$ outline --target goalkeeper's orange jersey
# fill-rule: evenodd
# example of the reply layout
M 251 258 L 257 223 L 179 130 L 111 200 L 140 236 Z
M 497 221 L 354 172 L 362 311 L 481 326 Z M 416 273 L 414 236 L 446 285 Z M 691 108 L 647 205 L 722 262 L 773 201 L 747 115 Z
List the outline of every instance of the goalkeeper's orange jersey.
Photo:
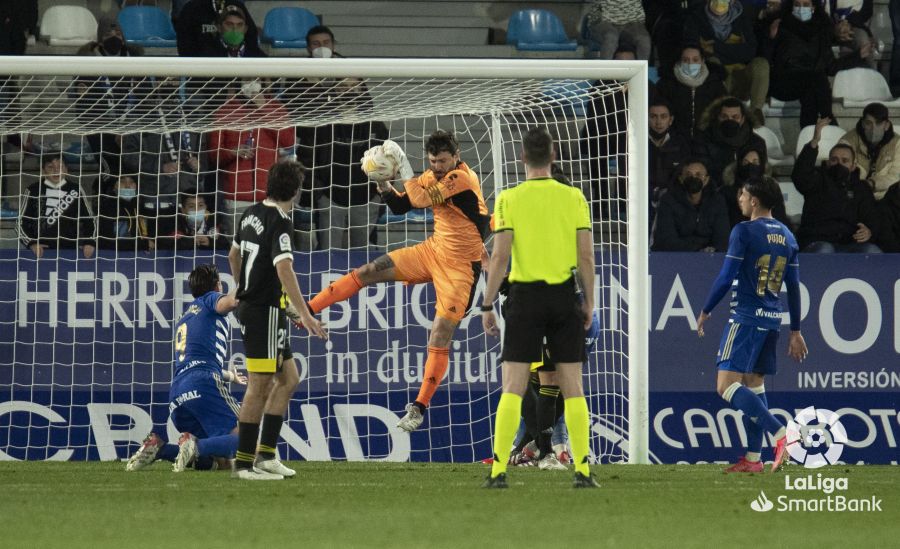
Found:
M 405 184 L 405 193 L 413 208 L 433 207 L 434 216 L 434 229 L 432 239 L 439 252 L 449 260 L 457 260 L 469 262 L 482 260 L 483 242 L 489 230 L 489 213 L 483 197 L 478 177 L 465 163 L 460 162 L 455 169 L 449 172 L 438 182 L 431 170 L 424 172 L 421 176 L 407 180 Z

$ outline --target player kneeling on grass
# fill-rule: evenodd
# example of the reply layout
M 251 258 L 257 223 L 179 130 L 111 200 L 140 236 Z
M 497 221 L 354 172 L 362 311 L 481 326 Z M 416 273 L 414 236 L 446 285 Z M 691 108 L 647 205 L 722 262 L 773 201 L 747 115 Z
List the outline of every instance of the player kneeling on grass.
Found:
M 522 417 L 523 423 L 516 437 L 516 444 L 508 464 L 520 466 L 535 465 L 544 470 L 566 470 L 570 457 L 567 447 L 567 434 L 564 419 L 564 401 L 557 378 L 556 366 L 545 347 L 543 361 L 532 363 L 529 384 L 522 399 Z M 593 311 L 592 322 L 585 339 L 586 352 L 590 353 L 595 346 L 600 330 L 598 312 Z M 553 444 L 553 440 L 557 440 L 558 444 Z
M 742 189 L 737 200 L 742 213 L 751 219 L 735 226 L 732 230 L 724 263 L 697 321 L 697 332 L 700 337 L 704 337 L 704 325 L 711 312 L 729 289 L 733 289 L 733 309 L 719 346 L 717 385 L 718 393 L 735 409 L 742 411 L 748 436 L 748 453 L 727 472 L 762 472 L 760 454 L 764 432 L 772 434 L 776 441 L 772 472 L 778 470 L 787 459 L 785 426 L 768 411 L 763 376 L 776 374 L 776 347 L 781 325 L 781 305 L 779 296 L 783 281 L 787 287 L 790 322 L 789 356 L 800 362 L 807 356 L 808 350 L 800 329 L 800 302 L 798 246 L 794 236 L 786 226 L 771 217 L 771 209 L 780 198 L 780 189 L 774 179 L 763 177 L 749 180 Z
M 194 300 L 176 325 L 174 332 L 175 369 L 170 391 L 170 411 L 172 422 L 181 434 L 177 445 L 167 444 L 155 433 L 150 433 L 137 451 L 127 462 L 126 471 L 138 471 L 158 459 L 174 462 L 173 471 L 180 472 L 192 464 L 199 469 L 210 469 L 214 458 L 221 458 L 216 464 L 233 457 L 238 445 L 237 429 L 239 404 L 231 394 L 226 383 L 234 381 L 246 385 L 246 378 L 224 369 L 229 331 L 227 316 L 237 305 L 234 294 L 224 295 L 216 265 L 200 265 L 191 272 L 188 280 Z

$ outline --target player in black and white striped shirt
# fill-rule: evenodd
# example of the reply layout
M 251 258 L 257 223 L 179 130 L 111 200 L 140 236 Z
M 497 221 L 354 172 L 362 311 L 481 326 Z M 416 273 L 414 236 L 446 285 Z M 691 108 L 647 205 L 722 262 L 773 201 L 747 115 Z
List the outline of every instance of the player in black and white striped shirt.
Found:
M 286 311 L 289 304 L 293 304 L 300 321 L 312 333 L 324 339 L 328 336 L 319 321 L 312 317 L 302 296 L 293 267 L 292 223 L 289 216 L 304 178 L 303 166 L 295 161 L 274 164 L 268 175 L 267 198 L 245 210 L 238 225 L 229 258 L 231 271 L 238 284 L 237 297 L 240 303 L 236 312 L 239 319 L 247 358 L 248 384 L 239 419 L 239 438 L 234 475 L 240 479 L 269 480 L 293 476 L 296 472 L 281 464 L 276 457 L 275 448 L 287 406 L 300 378 L 290 349 Z

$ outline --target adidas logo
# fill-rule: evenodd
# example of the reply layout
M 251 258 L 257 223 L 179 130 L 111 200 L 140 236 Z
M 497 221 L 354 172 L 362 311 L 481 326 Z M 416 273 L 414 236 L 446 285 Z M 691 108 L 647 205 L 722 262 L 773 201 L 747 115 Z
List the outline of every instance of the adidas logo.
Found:
M 425 381 L 428 383 L 435 384 L 437 383 L 437 382 L 435 377 L 433 376 L 427 377 Z

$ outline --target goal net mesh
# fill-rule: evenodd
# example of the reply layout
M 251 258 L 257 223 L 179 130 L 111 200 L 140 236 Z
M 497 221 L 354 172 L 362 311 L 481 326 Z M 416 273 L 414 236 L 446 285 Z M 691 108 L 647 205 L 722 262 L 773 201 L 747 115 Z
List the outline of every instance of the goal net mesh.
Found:
M 173 326 L 191 299 L 186 276 L 198 263 L 217 263 L 226 289 L 232 286 L 227 259 L 235 218 L 246 205 L 264 195 L 266 172 L 273 162 L 296 156 L 310 168 L 294 216 L 296 250 L 294 266 L 304 294 L 311 297 L 337 277 L 391 250 L 424 240 L 432 231 L 431 213 L 419 209 L 398 217 L 385 208 L 358 166 L 363 151 L 389 137 L 403 147 L 416 174 L 429 168 L 424 142 L 437 129 L 451 130 L 460 144 L 460 158 L 478 174 L 490 209 L 498 192 L 525 179 L 519 151 L 520 136 L 533 125 L 546 126 L 557 141 L 559 170 L 591 203 L 597 261 L 596 300 L 602 332 L 583 373 L 592 419 L 592 457 L 603 462 L 627 460 L 628 406 L 628 323 L 623 288 L 627 282 L 625 214 L 628 123 L 625 82 L 612 80 L 523 78 L 247 78 L 83 75 L 7 77 L 0 85 L 0 135 L 5 136 L 0 197 L 7 214 L 0 224 L 0 459 L 126 459 L 151 429 L 171 441 L 178 436 L 168 418 L 173 359 Z M 465 317 L 453 337 L 448 374 L 434 398 L 423 427 L 409 436 L 394 426 L 421 383 L 435 301 L 432 285 L 377 284 L 321 313 L 331 332 L 327 344 L 293 328 L 290 342 L 303 378 L 289 409 L 279 449 L 283 458 L 473 462 L 490 456 L 494 408 L 500 392 L 498 339 L 484 336 L 477 310 Z M 234 318 L 227 365 L 243 370 L 244 354 L 237 322 Z M 473 302 L 479 304 L 485 281 L 481 278 Z M 231 386 L 240 400 L 243 388 Z

